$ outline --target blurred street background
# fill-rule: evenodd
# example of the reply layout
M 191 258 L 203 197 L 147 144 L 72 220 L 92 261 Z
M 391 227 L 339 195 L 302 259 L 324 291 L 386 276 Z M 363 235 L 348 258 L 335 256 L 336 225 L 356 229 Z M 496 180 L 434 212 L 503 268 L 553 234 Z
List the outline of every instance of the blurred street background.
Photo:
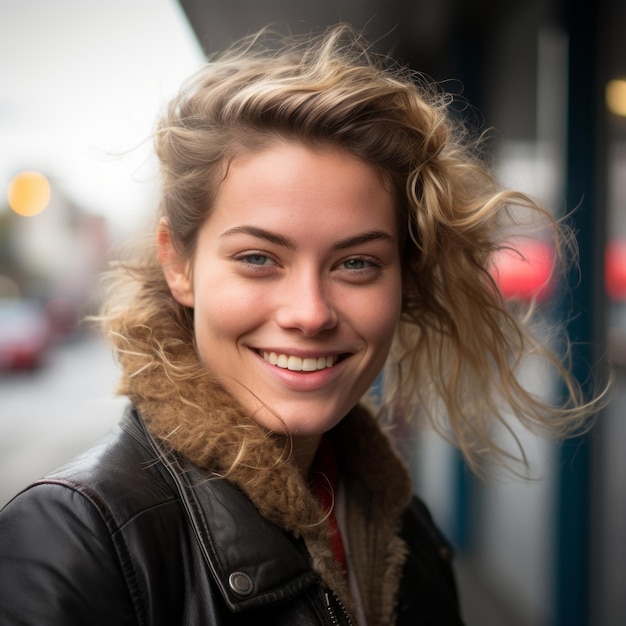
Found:
M 615 396 L 588 436 L 558 445 L 522 431 L 516 433 L 526 445 L 534 479 L 529 483 L 498 470 L 479 480 L 471 476 L 457 453 L 430 432 L 404 432 L 400 443 L 411 464 L 416 486 L 456 548 L 461 594 L 468 626 L 623 626 L 626 622 L 626 423 L 626 139 L 626 3 L 622 0 L 532 0 L 522 3 L 482 0 L 243 0 L 0 0 L 0 445 L 0 507 L 20 489 L 96 441 L 118 421 L 126 400 L 115 396 L 117 368 L 103 339 L 81 320 L 99 309 L 98 275 L 129 237 L 148 228 L 158 197 L 150 135 L 156 115 L 181 84 L 207 57 L 239 37 L 269 24 L 298 33 L 345 20 L 365 30 L 378 47 L 460 96 L 455 111 L 475 130 L 494 128 L 488 147 L 498 179 L 531 195 L 560 215 L 571 210 L 580 250 L 580 269 L 565 286 L 550 280 L 554 252 L 539 238 L 528 237 L 522 260 L 505 255 L 494 258 L 494 276 L 507 299 L 537 298 L 544 319 L 564 319 L 576 343 L 573 368 L 583 384 L 591 366 L 597 366 L 601 384 L 608 365 L 616 375 Z M 549 381 L 530 363 L 523 374 L 537 393 L 552 393 Z
M 46 365 L 36 372 L 28 374 L 17 372 L 6 373 L 0 380 L 0 433 L 0 506 L 4 505 L 8 500 L 31 481 L 41 477 L 75 455 L 89 447 L 108 432 L 119 419 L 127 400 L 114 394 L 118 371 L 108 350 L 101 338 L 92 333 L 83 333 L 55 349 Z

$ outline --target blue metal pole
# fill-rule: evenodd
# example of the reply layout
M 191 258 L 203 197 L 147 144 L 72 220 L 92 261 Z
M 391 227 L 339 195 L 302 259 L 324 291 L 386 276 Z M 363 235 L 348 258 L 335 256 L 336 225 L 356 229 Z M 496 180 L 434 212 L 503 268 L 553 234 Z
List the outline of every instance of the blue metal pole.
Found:
M 603 160 L 601 145 L 600 119 L 602 90 L 598 80 L 599 14 L 598 4 L 580 0 L 564 0 L 561 7 L 569 39 L 569 79 L 566 170 L 567 174 L 566 203 L 569 210 L 576 208 L 572 220 L 577 233 L 581 267 L 571 275 L 563 310 L 568 320 L 568 332 L 574 343 L 573 371 L 579 382 L 585 385 L 597 356 L 596 350 L 604 324 L 603 265 L 605 214 L 600 173 Z M 559 461 L 557 471 L 557 510 L 556 517 L 554 626 L 588 626 L 590 618 L 590 573 L 591 481 L 591 438 L 583 436 L 565 442 L 559 449 Z

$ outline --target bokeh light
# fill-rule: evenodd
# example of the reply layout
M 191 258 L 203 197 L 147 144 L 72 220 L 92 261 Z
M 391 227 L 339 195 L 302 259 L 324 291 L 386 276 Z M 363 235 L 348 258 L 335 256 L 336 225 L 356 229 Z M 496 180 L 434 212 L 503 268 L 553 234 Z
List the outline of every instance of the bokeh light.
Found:
M 555 287 L 554 267 L 555 263 L 555 252 L 551 244 L 540 240 L 529 239 L 510 242 L 511 246 L 496 251 L 493 256 L 492 275 L 501 293 L 505 298 L 526 301 L 534 300 L 538 302 L 544 301 L 552 295 Z
M 607 83 L 605 95 L 606 103 L 607 107 L 611 113 L 621 116 L 626 116 L 626 79 L 614 79 Z
M 7 197 L 9 205 L 14 212 L 22 216 L 28 217 L 36 215 L 45 209 L 50 201 L 51 193 L 51 188 L 48 179 L 41 173 L 33 171 L 26 171 L 18 174 L 12 179 L 8 186 Z

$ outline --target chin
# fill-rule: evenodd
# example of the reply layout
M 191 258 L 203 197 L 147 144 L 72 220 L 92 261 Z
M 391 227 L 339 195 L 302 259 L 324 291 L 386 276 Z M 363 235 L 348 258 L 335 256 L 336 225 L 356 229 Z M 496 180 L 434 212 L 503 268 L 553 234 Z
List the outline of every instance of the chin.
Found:
M 328 416 L 320 415 L 319 411 L 313 411 L 314 418 L 308 419 L 304 418 L 302 409 L 296 411 L 290 410 L 288 411 L 277 409 L 275 414 L 265 410 L 262 415 L 258 414 L 253 416 L 256 422 L 266 429 L 278 434 L 289 434 L 294 437 L 319 437 L 339 423 L 347 411 L 341 412 L 341 417 L 337 418 L 335 413 Z
M 309 421 L 303 420 L 301 416 L 292 420 L 286 419 L 285 422 L 288 432 L 295 437 L 319 437 L 336 426 L 344 417 L 346 411 L 338 418 L 334 415 L 325 419 L 318 416 Z

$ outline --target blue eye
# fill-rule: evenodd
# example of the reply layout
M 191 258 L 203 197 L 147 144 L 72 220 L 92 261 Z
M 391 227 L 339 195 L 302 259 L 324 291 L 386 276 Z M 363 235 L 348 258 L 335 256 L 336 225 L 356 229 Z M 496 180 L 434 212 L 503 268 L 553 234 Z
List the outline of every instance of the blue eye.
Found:
M 272 259 L 265 255 L 256 253 L 252 253 L 244 256 L 239 259 L 251 265 L 262 266 L 267 265 L 274 264 Z
M 343 262 L 345 269 L 356 270 L 362 270 L 371 265 L 372 264 L 364 259 L 358 258 L 350 259 Z
M 232 258 L 236 263 L 239 271 L 248 276 L 267 276 L 274 275 L 280 264 L 279 260 L 268 253 L 261 251 L 251 250 L 249 251 L 243 251 L 234 255 Z
M 355 257 L 344 260 L 341 265 L 344 269 L 357 272 L 367 271 L 381 268 L 380 262 L 372 258 L 360 257 Z

